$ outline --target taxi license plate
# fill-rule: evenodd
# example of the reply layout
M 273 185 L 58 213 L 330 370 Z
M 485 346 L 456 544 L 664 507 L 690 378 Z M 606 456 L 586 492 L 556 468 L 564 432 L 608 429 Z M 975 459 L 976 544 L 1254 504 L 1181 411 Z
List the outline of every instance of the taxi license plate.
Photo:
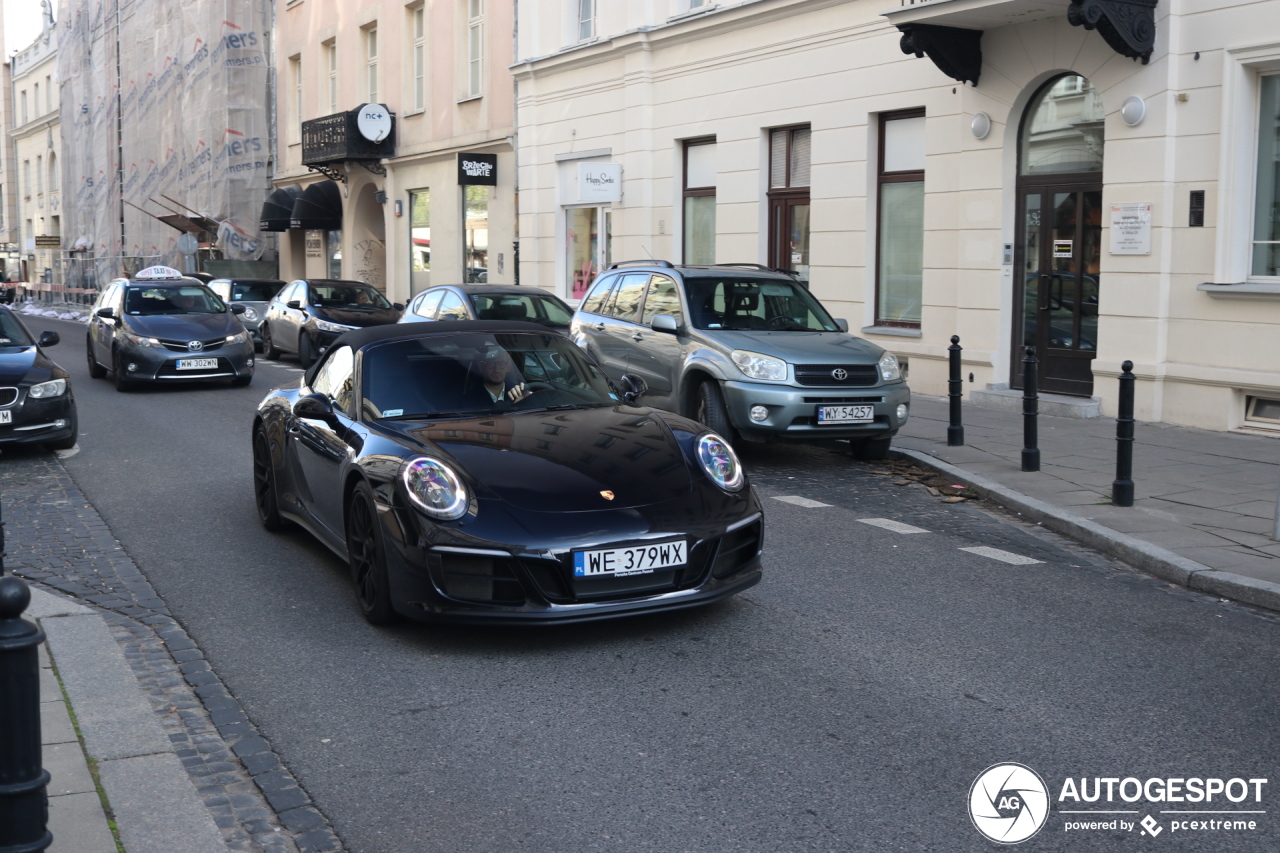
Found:
M 817 421 L 819 425 L 834 424 L 865 423 L 874 422 L 874 405 L 837 405 L 835 406 L 819 406 L 817 410 Z
M 9 410 L 0 410 L 0 424 L 8 424 L 12 422 L 12 412 Z
M 177 370 L 183 370 L 215 369 L 218 365 L 217 358 L 198 358 L 196 359 L 181 359 L 177 360 Z
M 573 552 L 575 577 L 623 577 L 653 573 L 657 570 L 682 566 L 687 562 L 687 541 L 674 541 L 635 547 L 579 551 Z

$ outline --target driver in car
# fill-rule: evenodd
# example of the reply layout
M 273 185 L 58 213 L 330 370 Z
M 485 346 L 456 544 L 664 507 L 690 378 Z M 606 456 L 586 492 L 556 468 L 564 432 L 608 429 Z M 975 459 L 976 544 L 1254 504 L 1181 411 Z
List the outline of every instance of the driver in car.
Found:
M 479 354 L 472 366 L 473 371 L 478 375 L 491 403 L 503 401 L 514 403 L 524 399 L 529 393 L 509 354 L 499 347 L 490 347 Z M 510 382 L 513 377 L 516 381 Z

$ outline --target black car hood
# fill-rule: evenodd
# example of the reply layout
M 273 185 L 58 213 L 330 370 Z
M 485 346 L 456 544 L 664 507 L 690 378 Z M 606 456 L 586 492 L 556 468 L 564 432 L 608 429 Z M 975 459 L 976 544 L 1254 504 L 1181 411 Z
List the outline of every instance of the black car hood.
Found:
M 399 320 L 401 312 L 391 308 L 385 309 L 368 309 L 313 306 L 312 310 L 317 318 L 349 326 L 360 327 L 394 324 Z
M 520 414 L 474 419 L 434 421 L 381 421 L 377 424 L 429 449 L 434 448 L 456 461 L 463 475 L 473 482 L 478 491 L 500 499 L 518 509 L 533 512 L 575 512 L 632 508 L 663 502 L 688 494 L 692 487 L 687 459 L 667 425 L 647 410 L 622 406 L 602 408 Z
M 52 374 L 52 364 L 35 346 L 23 347 L 6 347 L 0 347 L 0 386 L 17 386 L 27 379 L 34 383 L 48 380 Z M 36 368 L 35 375 L 28 376 L 33 373 L 33 368 Z
M 176 341 L 202 340 L 221 335 L 235 334 L 241 331 L 241 325 L 229 311 L 225 313 L 204 314 L 126 315 L 124 323 L 129 330 L 145 336 Z

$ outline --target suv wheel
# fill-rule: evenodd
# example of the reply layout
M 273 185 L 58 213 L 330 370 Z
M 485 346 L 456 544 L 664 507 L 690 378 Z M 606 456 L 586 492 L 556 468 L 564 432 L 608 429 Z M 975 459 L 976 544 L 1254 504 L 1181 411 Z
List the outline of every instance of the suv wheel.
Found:
M 880 461 L 885 459 L 888 455 L 892 441 L 891 437 L 855 440 L 850 441 L 852 455 L 859 461 Z
M 731 444 L 737 439 L 732 428 L 722 394 L 717 383 L 713 380 L 706 380 L 698 388 L 695 418 Z

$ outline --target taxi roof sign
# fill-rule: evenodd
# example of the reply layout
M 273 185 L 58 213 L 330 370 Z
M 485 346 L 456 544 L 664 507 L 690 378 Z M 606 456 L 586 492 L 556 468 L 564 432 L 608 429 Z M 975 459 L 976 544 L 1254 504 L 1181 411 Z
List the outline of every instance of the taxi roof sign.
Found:
M 176 269 L 162 265 L 158 265 L 143 269 L 134 276 L 135 280 L 155 280 L 180 279 L 184 277 L 182 273 Z

